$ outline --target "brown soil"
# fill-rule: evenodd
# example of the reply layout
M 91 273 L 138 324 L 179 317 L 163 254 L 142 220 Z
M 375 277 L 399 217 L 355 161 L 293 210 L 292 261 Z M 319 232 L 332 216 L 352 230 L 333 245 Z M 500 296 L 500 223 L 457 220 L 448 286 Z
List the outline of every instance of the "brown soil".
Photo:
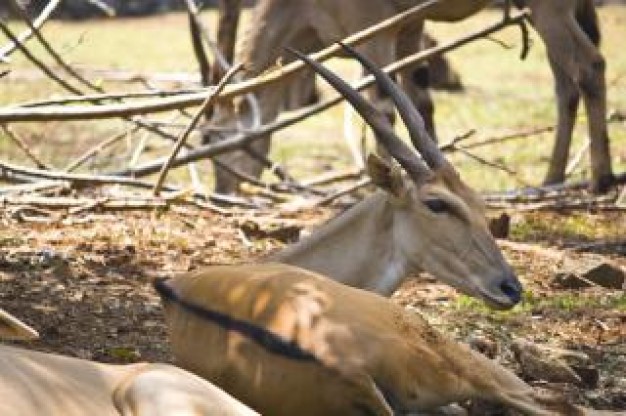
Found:
M 248 219 L 244 213 L 227 217 L 194 208 L 184 207 L 161 212 L 84 213 L 59 222 L 41 224 L 16 220 L 7 209 L 0 212 L 0 305 L 40 331 L 41 339 L 27 347 L 108 362 L 171 361 L 159 301 L 151 286 L 152 279 L 211 264 L 253 261 L 282 244 L 273 240 L 244 241 L 238 228 Z M 397 302 L 422 313 L 436 326 L 465 341 L 481 338 L 495 347 L 499 360 L 517 370 L 508 346 L 514 337 L 586 352 L 600 371 L 600 387 L 555 386 L 566 390 L 578 401 L 600 408 L 626 410 L 626 303 L 623 291 L 599 288 L 571 289 L 557 287 L 552 283 L 554 274 L 566 262 L 570 266 L 587 261 L 592 254 L 562 249 L 594 241 L 595 235 L 576 235 L 558 230 L 558 214 L 518 214 L 514 222 L 550 227 L 551 233 L 529 233 L 527 240 L 534 240 L 532 244 L 504 250 L 528 290 L 526 303 L 512 312 L 494 312 L 425 276 L 409 279 L 393 298 Z M 304 214 L 253 218 L 264 226 L 273 221 L 308 227 L 330 215 L 327 209 Z M 601 257 L 626 267 L 625 247 L 601 251 Z M 625 216 L 609 213 L 592 216 L 599 223 L 623 224 Z

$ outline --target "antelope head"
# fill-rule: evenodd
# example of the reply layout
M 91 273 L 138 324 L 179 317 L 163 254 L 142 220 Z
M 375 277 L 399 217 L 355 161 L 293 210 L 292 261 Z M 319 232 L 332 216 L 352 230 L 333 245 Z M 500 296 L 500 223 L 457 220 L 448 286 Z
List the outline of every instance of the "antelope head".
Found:
M 393 231 L 397 256 L 406 260 L 408 269 L 426 271 L 468 295 L 481 299 L 494 308 L 505 309 L 512 307 L 521 300 L 522 287 L 512 269 L 504 258 L 488 228 L 483 204 L 478 194 L 465 184 L 424 128 L 424 121 L 407 96 L 384 72 L 363 56 L 348 46 L 342 45 L 348 54 L 355 58 L 374 75 L 378 85 L 394 102 L 403 121 L 407 127 L 414 150 L 397 136 L 387 118 L 340 78 L 320 64 L 298 52 L 292 51 L 309 65 L 349 101 L 373 130 L 378 141 L 398 163 L 404 171 L 376 156 L 370 156 L 368 163 L 369 174 L 376 185 L 387 192 L 394 210 Z
M 38 333 L 33 329 L 7 312 L 0 308 L 0 339 L 9 340 L 33 340 L 39 337 Z

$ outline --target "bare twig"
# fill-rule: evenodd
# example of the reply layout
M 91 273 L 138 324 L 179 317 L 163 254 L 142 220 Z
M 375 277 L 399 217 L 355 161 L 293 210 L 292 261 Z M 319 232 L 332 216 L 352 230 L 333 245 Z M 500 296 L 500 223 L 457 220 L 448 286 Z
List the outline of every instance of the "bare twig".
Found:
M 359 169 L 352 169 L 352 170 L 337 172 L 331 172 L 312 178 L 308 180 L 301 181 L 301 185 L 308 187 L 326 185 L 338 182 L 357 179 L 361 178 L 363 174 L 363 170 Z
M 583 158 L 589 149 L 591 143 L 588 138 L 583 145 L 582 145 L 571 159 L 566 168 L 565 173 L 566 177 L 571 176 L 580 164 L 582 162 Z
M 240 14 L 241 6 L 241 0 L 220 0 L 218 25 L 217 44 L 217 48 L 226 62 L 232 62 L 234 57 L 234 52 L 236 41 L 236 37 Z M 211 73 L 211 81 L 216 84 L 226 69 L 221 67 L 221 65 L 213 65 Z
M 561 197 L 563 193 L 588 188 L 590 183 L 589 179 L 580 181 L 537 187 L 531 187 L 495 193 L 484 194 L 482 198 L 489 202 L 512 202 L 521 201 L 519 202 L 535 201 L 550 197 L 555 198 Z M 616 175 L 613 185 L 617 185 L 626 183 L 626 171 Z
M 7 60 L 5 59 L 18 48 L 17 44 L 22 44 L 28 40 L 34 33 L 32 29 L 29 29 L 22 33 L 16 38 L 17 42 L 13 41 L 7 45 L 0 49 L 0 60 Z M 33 25 L 35 28 L 40 29 L 43 25 L 50 17 L 59 4 L 60 4 L 61 0 L 50 0 L 39 16 L 34 20 Z
M 39 42 L 59 66 L 75 79 L 84 85 L 92 89 L 102 93 L 104 90 L 83 77 L 68 64 L 56 51 L 44 37 L 39 30 L 33 23 L 27 13 L 17 0 L 9 0 L 14 8 L 35 36 Z
M 371 183 L 371 179 L 368 177 L 361 179 L 354 184 L 346 188 L 321 199 L 314 204 L 314 207 L 324 206 L 329 204 L 339 198 L 352 193 L 364 187 L 369 185 Z
M 23 45 L 19 43 L 15 36 L 6 25 L 4 25 L 0 20 L 0 29 L 4 32 L 6 36 L 14 42 L 16 46 L 27 58 L 30 61 L 48 76 L 68 91 L 77 95 L 83 95 L 83 92 L 55 74 L 50 68 L 37 58 Z M 163 137 L 169 138 L 173 138 L 173 136 L 145 123 L 138 119 L 126 117 L 130 121 L 146 129 Z M 94 87 L 97 91 L 102 92 L 104 91 L 96 86 Z M 22 109 L 27 111 L 29 109 Z
M 119 101 L 127 99 L 163 97 L 203 92 L 208 93 L 209 89 L 203 88 L 202 89 L 166 90 L 154 90 L 133 92 L 86 94 L 79 96 L 61 97 L 47 100 L 28 102 L 19 104 L 19 107 L 42 107 L 58 105 L 77 104 L 86 102 L 94 104 L 100 103 L 103 101 Z
M 537 135 L 554 131 L 555 127 L 553 126 L 545 126 L 537 128 L 533 128 L 529 130 L 507 134 L 499 136 L 493 137 L 470 143 L 465 144 L 461 146 L 463 149 L 467 150 L 475 148 L 503 142 L 515 139 L 524 138 L 531 136 Z
M 491 208 L 514 210 L 520 212 L 549 211 L 579 210 L 592 211 L 626 211 L 626 209 L 615 205 L 615 196 L 609 197 L 605 196 L 599 197 L 582 197 L 578 196 L 574 198 L 569 198 L 562 196 L 559 198 L 549 199 L 536 202 L 511 203 L 505 202 L 488 202 L 487 206 Z
M 336 94 L 322 102 L 301 110 L 268 124 L 264 125 L 253 131 L 241 132 L 234 136 L 217 143 L 200 146 L 183 157 L 175 159 L 172 166 L 176 167 L 199 159 L 213 157 L 234 150 L 239 149 L 267 135 L 297 123 L 313 115 L 332 107 L 343 100 L 342 95 Z M 485 35 L 501 29 L 507 25 L 503 22 L 499 22 L 454 41 L 439 45 L 435 48 L 412 55 L 406 57 L 400 61 L 383 68 L 386 73 L 394 73 L 408 66 L 427 59 L 437 54 L 446 52 L 481 38 Z M 145 176 L 159 171 L 163 163 L 163 160 L 157 160 L 132 169 L 116 173 L 121 175 Z M 368 87 L 374 83 L 373 76 L 367 76 L 351 87 L 359 90 Z M 519 15 L 511 21 L 521 19 L 523 15 Z M 0 122 L 3 114 L 0 110 Z
M 41 169 L 50 169 L 50 167 L 39 159 L 30 149 L 27 144 L 17 136 L 9 127 L 10 126 L 2 125 L 0 127 L 7 137 L 15 143 L 30 160 L 34 162 L 37 167 Z
M 158 178 L 154 186 L 153 191 L 155 197 L 159 195 L 162 185 L 172 164 L 178 153 L 185 143 L 188 137 L 208 108 L 214 104 L 218 95 L 237 72 L 241 70 L 242 65 L 237 65 L 230 70 L 206 99 L 204 103 L 199 108 L 186 129 L 177 140 L 177 141 L 172 151 L 164 163 Z
M 199 17 L 199 11 L 195 3 L 195 0 L 184 0 L 188 13 L 188 18 L 193 51 L 199 66 L 202 84 L 204 86 L 210 85 L 209 75 L 211 71 L 209 61 L 203 46 L 201 36 L 203 29 L 202 23 Z
M 116 184 L 149 189 L 153 187 L 152 183 L 131 178 L 100 175 L 74 174 L 63 172 L 46 170 L 34 169 L 14 165 L 6 162 L 0 161 L 0 176 L 9 176 L 13 175 L 34 178 L 40 178 L 50 180 L 56 180 L 67 181 L 79 185 L 97 185 Z
M 72 172 L 82 165 L 87 161 L 108 147 L 116 143 L 131 134 L 135 133 L 140 128 L 136 126 L 131 129 L 114 135 L 104 141 L 89 149 L 76 159 L 67 165 L 64 170 L 67 172 Z
M 0 188 L 0 195 L 4 195 L 27 194 L 32 195 L 35 193 L 44 193 L 63 189 L 67 189 L 71 186 L 68 182 L 54 181 L 40 181 L 33 183 L 24 183 L 17 185 L 8 186 Z
M 73 107 L 69 108 L 29 109 L 6 109 L 0 111 L 0 122 L 64 120 L 74 120 L 119 117 L 165 111 L 199 105 L 206 99 L 207 93 L 197 93 L 139 104 L 105 105 L 94 108 Z M 505 22 L 498 22 L 454 41 L 438 45 L 437 47 L 408 56 L 399 61 L 384 68 L 386 73 L 393 73 L 439 54 L 441 54 L 482 38 L 507 26 L 514 24 L 525 18 L 526 14 L 522 13 Z M 225 88 L 219 96 L 219 100 L 225 100 L 254 91 L 259 88 L 281 80 L 285 75 L 289 75 L 301 69 L 302 65 L 298 60 L 283 67 L 260 76 Z M 317 59 L 327 59 L 340 48 L 334 45 L 310 56 Z M 359 90 L 371 86 L 374 82 L 373 77 L 367 76 L 358 86 Z M 354 35 L 347 38 L 345 43 L 352 44 L 365 40 Z M 342 100 L 339 95 L 333 103 L 327 102 L 327 108 Z M 437 0 L 433 0 L 425 4 L 433 3 Z M 399 15 L 407 18 L 405 14 Z
M 439 149 L 443 152 L 451 152 L 457 150 L 459 143 L 468 139 L 473 136 L 476 132 L 476 130 L 472 129 L 464 133 L 455 137 L 449 141 L 440 145 L 439 144 Z
M 50 78 L 67 90 L 77 95 L 81 94 L 80 90 L 67 82 L 67 81 L 60 77 L 44 63 L 36 57 L 22 44 L 8 27 L 0 20 L 0 29 L 5 35 L 9 39 L 13 42 L 23 55 L 36 66 Z

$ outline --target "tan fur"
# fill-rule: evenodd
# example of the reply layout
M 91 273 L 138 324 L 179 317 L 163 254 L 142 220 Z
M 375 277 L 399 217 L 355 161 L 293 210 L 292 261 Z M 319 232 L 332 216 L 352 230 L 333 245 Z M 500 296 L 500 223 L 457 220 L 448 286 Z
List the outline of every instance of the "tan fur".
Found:
M 381 190 L 317 230 L 309 237 L 272 256 L 270 260 L 293 265 L 318 272 L 339 282 L 387 296 L 393 293 L 410 273 L 423 271 L 471 296 L 481 299 L 494 307 L 509 308 L 516 303 L 504 295 L 500 286 L 504 280 L 516 281 L 514 273 L 502 255 L 489 231 L 482 201 L 478 195 L 462 181 L 456 172 L 446 169 L 436 171 L 426 183 L 417 184 L 407 177 L 401 176 L 397 168 L 383 167 L 369 159 L 370 174 Z M 425 205 L 425 200 L 438 199 L 445 201 L 451 208 L 449 213 L 434 214 Z
M 604 74 L 604 60 L 598 48 L 583 31 L 581 25 L 574 17 L 584 15 L 596 17 L 593 0 L 517 0 L 520 6 L 527 4 L 531 11 L 533 23 L 546 46 L 556 85 L 558 109 L 558 125 L 555 144 L 546 183 L 563 182 L 578 101 L 582 94 L 589 121 L 589 135 L 591 139 L 591 168 L 594 190 L 604 190 L 613 179 L 606 125 L 606 96 Z M 293 58 L 283 55 L 287 46 L 306 52 L 312 52 L 423 2 L 425 0 L 260 0 L 254 10 L 253 17 L 235 60 L 246 64 L 248 78 L 268 69 L 279 60 L 287 61 Z M 380 67 L 420 50 L 417 40 L 421 35 L 424 22 L 416 21 L 398 30 L 383 34 L 361 46 L 360 50 Z M 477 12 L 491 2 L 485 0 L 441 0 L 441 4 L 429 10 L 426 20 L 453 21 L 463 19 Z M 409 68 L 398 73 L 399 81 L 424 117 L 427 128 L 434 136 L 433 105 L 429 92 L 415 83 L 414 68 Z M 268 123 L 274 120 L 281 110 L 283 98 L 301 82 L 286 80 L 258 92 L 262 123 Z M 220 157 L 221 162 L 258 177 L 264 167 L 239 150 Z M 221 192 L 236 192 L 239 181 L 216 167 L 216 191 Z M 372 101 L 393 116 L 393 109 L 375 89 L 370 89 L 367 93 Z M 254 143 L 257 151 L 268 153 L 270 136 Z M 241 107 L 238 117 L 244 125 L 249 122 L 249 108 Z M 224 123 L 234 114 L 217 114 L 212 124 Z M 217 136 L 206 135 L 205 141 L 220 140 Z
M 320 275 L 294 267 L 279 264 L 214 266 L 161 283 L 172 292 L 163 296 L 172 347 L 178 363 L 216 384 L 262 413 L 274 415 L 382 415 L 429 410 L 452 402 L 473 398 L 483 398 L 498 401 L 530 415 L 581 415 L 587 413 L 557 397 L 541 397 L 512 373 L 485 357 L 443 336 L 418 315 L 374 294 L 342 285 Z M 275 336 L 292 349 L 297 348 L 301 355 L 272 351 L 263 343 L 270 335 L 251 336 L 236 328 L 232 321 L 244 322 Z M 227 329 L 223 320 L 219 322 L 190 311 L 189 305 L 225 315 L 232 326 Z
M 110 416 L 164 416 L 255 415 L 256 413 L 201 378 L 173 366 L 164 364 L 109 365 L 74 358 L 0 345 L 0 415 L 23 416 Z M 0 329 L 7 323 L 13 325 L 19 321 L 0 309 Z M 32 339 L 33 333 L 26 330 L 19 339 Z M 13 331 L 9 334 L 13 339 L 18 338 Z M 0 339 L 5 332 L 0 330 Z

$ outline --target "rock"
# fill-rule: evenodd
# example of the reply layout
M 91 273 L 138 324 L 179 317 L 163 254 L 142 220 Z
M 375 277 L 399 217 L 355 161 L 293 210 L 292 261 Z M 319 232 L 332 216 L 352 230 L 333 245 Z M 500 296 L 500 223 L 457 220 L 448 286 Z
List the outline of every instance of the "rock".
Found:
M 569 383 L 579 385 L 586 385 L 586 381 L 571 367 L 574 366 L 590 369 L 589 358 L 586 354 L 554 347 L 539 345 L 523 340 L 515 340 L 511 346 L 514 355 L 521 367 L 523 377 L 529 380 L 540 380 L 552 383 Z M 593 377 L 589 372 L 583 376 Z
M 566 289 L 581 289 L 590 287 L 594 285 L 593 283 L 583 278 L 575 273 L 569 272 L 559 272 L 554 276 L 553 281 L 553 286 Z
M 591 389 L 596 389 L 599 385 L 599 372 L 597 368 L 592 366 L 588 366 L 572 365 L 571 367 L 574 372 L 579 376 L 582 385 L 586 388 Z
M 495 218 L 491 218 L 489 221 L 489 227 L 490 231 L 494 238 L 501 239 L 508 238 L 509 234 L 510 226 L 510 217 L 507 213 L 502 213 L 499 217 Z
M 621 268 L 606 261 L 602 261 L 591 265 L 585 270 L 580 273 L 580 276 L 600 286 L 611 289 L 622 289 L 626 280 L 626 273 Z
M 495 359 L 498 353 L 499 348 L 497 342 L 494 340 L 485 336 L 472 336 L 468 341 L 469 346 L 473 349 L 481 353 L 487 357 L 491 359 Z

